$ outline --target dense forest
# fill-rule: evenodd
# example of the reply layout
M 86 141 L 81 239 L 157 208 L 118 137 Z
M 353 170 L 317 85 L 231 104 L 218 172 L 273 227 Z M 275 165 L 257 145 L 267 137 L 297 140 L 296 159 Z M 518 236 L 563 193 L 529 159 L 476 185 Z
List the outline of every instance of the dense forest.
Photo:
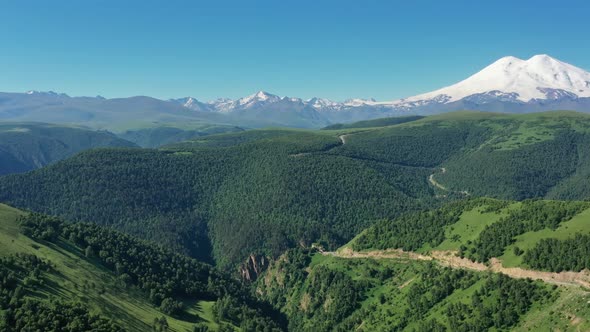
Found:
M 571 191 L 585 185 L 571 183 L 572 188 L 559 187 L 560 181 L 573 175 L 581 165 L 586 164 L 590 159 L 580 160 L 586 153 L 582 151 L 590 149 L 590 135 L 563 129 L 557 133 L 553 139 L 523 146 L 517 149 L 499 149 L 494 146 L 488 145 L 470 154 L 458 155 L 450 160 L 446 164 L 448 171 L 440 176 L 440 180 L 457 190 L 465 190 L 475 195 L 486 195 L 506 199 L 515 199 L 519 200 L 537 197 L 545 197 L 554 187 L 558 187 L 552 194 L 554 198 L 560 198 L 563 190 Z M 584 197 L 574 197 L 579 199 Z
M 423 208 L 431 198 L 433 189 L 426 183 L 429 170 L 408 168 L 390 164 L 325 154 L 329 150 L 342 144 L 337 137 L 294 131 L 253 131 L 242 134 L 230 134 L 207 138 L 160 150 L 138 149 L 103 149 L 82 153 L 71 159 L 23 176 L 12 176 L 1 179 L 0 200 L 8 201 L 14 205 L 75 220 L 95 222 L 175 248 L 202 260 L 208 260 L 211 255 L 220 265 L 237 264 L 256 250 L 273 257 L 300 243 L 308 245 L 320 241 L 329 248 L 343 244 L 375 220 L 397 216 L 404 211 Z
M 228 321 L 246 331 L 281 331 L 281 317 L 252 297 L 240 283 L 218 271 L 209 265 L 111 230 L 93 224 L 77 223 L 66 223 L 57 218 L 38 214 L 30 214 L 20 219 L 23 234 L 38 241 L 48 242 L 61 246 L 75 245 L 87 259 L 95 261 L 116 275 L 121 284 L 141 290 L 147 299 L 164 314 L 172 316 L 185 316 L 183 300 L 201 300 L 216 301 L 215 310 L 219 321 Z M 40 275 L 38 270 L 49 267 L 42 262 L 29 273 L 34 276 Z M 37 262 L 36 256 L 28 259 Z M 268 318 L 274 316 L 278 321 Z
M 571 306 L 584 297 L 578 291 L 558 289 L 529 279 L 512 279 L 504 275 L 447 268 L 432 262 L 414 261 L 408 258 L 375 260 L 333 257 L 330 252 L 352 240 L 346 250 L 404 249 L 427 256 L 442 251 L 488 265 L 493 257 L 507 266 L 558 272 L 588 270 L 590 230 L 586 225 L 590 194 L 587 140 L 588 119 L 570 114 L 506 116 L 465 112 L 398 122 L 379 121 L 316 131 L 272 129 L 237 132 L 200 137 L 155 149 L 123 148 L 91 149 L 33 172 L 0 177 L 0 200 L 35 212 L 23 215 L 17 236 L 11 226 L 0 225 L 1 248 L 8 251 L 0 256 L 0 311 L 5 330 L 123 330 L 133 321 L 132 329 L 219 331 L 372 331 L 376 330 L 449 331 L 524 330 L 549 322 L 560 329 L 572 319 L 552 312 L 571 312 L 551 303 Z M 82 267 L 93 272 L 87 284 L 69 281 Z M 254 272 L 246 282 L 237 280 L 236 266 Z M 547 197 L 564 197 L 571 201 L 550 201 Z M 101 310 L 107 299 L 118 303 Z M 140 308 L 119 310 L 135 302 Z M 140 320 L 129 317 L 141 311 Z M 63 290 L 71 285 L 72 294 Z
M 80 127 L 73 127 L 36 123 L 0 123 L 0 175 L 15 173 L 20 173 L 36 169 L 71 156 L 81 151 L 98 147 L 132 147 L 137 145 L 131 142 L 120 138 L 111 133 L 104 131 L 96 131 Z
M 550 197 L 582 200 L 590 197 L 590 187 L 585 180 L 590 171 L 587 166 L 589 118 L 575 113 L 559 112 L 512 116 L 477 112 L 459 112 L 423 118 L 391 126 L 385 119 L 380 127 L 313 131 L 276 129 L 247 131 L 202 137 L 157 149 L 100 149 L 85 152 L 67 160 L 33 172 L 0 178 L 0 201 L 22 208 L 64 217 L 70 220 L 98 223 L 164 245 L 202 260 L 233 268 L 253 253 L 275 258 L 289 248 L 317 243 L 330 250 L 343 245 L 366 228 L 382 220 L 394 220 L 401 215 L 418 220 L 430 220 L 440 226 L 452 224 L 455 217 L 424 212 L 418 217 L 409 217 L 407 213 L 426 210 L 465 196 L 487 196 L 511 199 Z M 443 239 L 440 230 L 413 230 L 400 224 L 395 224 L 402 232 L 396 243 L 382 243 L 380 247 L 388 246 L 416 248 L 425 244 L 435 245 Z M 440 187 L 432 185 L 433 178 Z M 415 221 L 407 219 L 406 226 Z
M 590 235 L 586 234 L 576 234 L 575 236 L 564 240 L 554 239 L 556 238 L 543 239 L 533 248 L 526 252 L 523 259 L 526 264 L 536 269 L 553 271 L 554 272 L 560 272 L 565 270 L 570 271 L 580 271 L 586 269 L 590 269 Z

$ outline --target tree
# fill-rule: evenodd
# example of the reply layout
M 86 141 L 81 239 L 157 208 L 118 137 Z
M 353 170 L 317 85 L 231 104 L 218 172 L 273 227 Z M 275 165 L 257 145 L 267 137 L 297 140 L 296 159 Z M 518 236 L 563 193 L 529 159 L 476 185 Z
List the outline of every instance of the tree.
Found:
M 85 257 L 90 258 L 94 257 L 95 254 L 93 249 L 90 245 L 86 247 L 85 252 Z
M 161 311 L 166 314 L 171 315 L 175 315 L 181 312 L 183 308 L 183 303 L 179 301 L 175 301 L 174 299 L 170 298 L 165 298 L 162 302 L 160 306 L 160 311 Z

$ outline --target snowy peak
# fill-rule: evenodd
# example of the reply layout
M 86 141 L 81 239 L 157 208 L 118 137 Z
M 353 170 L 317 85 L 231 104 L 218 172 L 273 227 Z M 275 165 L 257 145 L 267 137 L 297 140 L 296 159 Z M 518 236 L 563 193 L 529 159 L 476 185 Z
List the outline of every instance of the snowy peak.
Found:
M 184 108 L 185 107 L 190 108 L 195 105 L 198 101 L 192 97 L 186 97 L 183 103 Z
M 260 91 L 256 93 L 246 97 L 240 99 L 236 102 L 240 105 L 249 105 L 260 102 L 275 102 L 281 99 L 281 98 L 275 95 L 273 95 L 264 91 Z
M 307 104 L 317 109 L 319 109 L 327 107 L 335 107 L 340 105 L 341 104 L 328 99 L 315 97 L 305 101 Z
M 186 97 L 182 98 L 176 99 L 171 99 L 169 100 L 174 102 L 179 103 L 186 108 L 191 110 L 198 111 L 211 111 L 211 108 L 209 104 L 203 103 L 192 97 Z
M 467 79 L 451 86 L 431 92 L 402 100 L 395 104 L 428 100 L 442 96 L 448 96 L 446 102 L 456 101 L 471 96 L 484 94 L 490 96 L 492 92 L 503 96 L 501 97 L 513 96 L 516 101 L 528 102 L 534 99 L 554 99 L 560 96 L 566 96 L 570 98 L 583 97 L 590 97 L 590 73 L 582 69 L 560 61 L 545 54 L 532 56 L 529 60 L 524 60 L 511 56 L 503 57 Z
M 340 102 L 319 98 L 303 99 L 290 97 L 280 97 L 264 91 L 260 91 L 245 97 L 234 100 L 228 99 L 220 99 L 210 102 L 202 103 L 191 97 L 176 100 L 189 109 L 228 113 L 256 110 L 291 110 L 295 112 L 304 108 L 312 108 L 324 114 L 332 113 L 371 112 L 436 112 L 450 110 L 466 105 L 470 107 L 493 108 L 501 110 L 524 106 L 534 109 L 535 104 L 542 105 L 536 108 L 543 109 L 545 101 L 570 103 L 581 98 L 590 98 L 590 73 L 584 70 L 541 53 L 526 60 L 511 56 L 502 57 L 475 74 L 458 83 L 435 91 L 412 97 L 389 102 L 378 102 L 373 99 L 350 99 Z M 506 107 L 500 107 L 499 103 L 506 103 Z

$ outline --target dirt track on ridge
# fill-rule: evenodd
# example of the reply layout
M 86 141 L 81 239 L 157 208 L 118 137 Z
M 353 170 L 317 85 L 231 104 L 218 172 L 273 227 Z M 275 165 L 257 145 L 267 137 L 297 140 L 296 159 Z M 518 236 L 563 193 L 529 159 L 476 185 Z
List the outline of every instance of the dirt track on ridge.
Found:
M 429 256 L 413 252 L 406 252 L 399 249 L 379 250 L 363 252 L 356 252 L 349 248 L 334 252 L 322 252 L 322 254 L 341 258 L 351 259 L 355 258 L 378 259 L 392 259 L 429 261 L 433 261 L 443 266 L 460 269 L 466 269 L 481 272 L 489 271 L 503 274 L 515 278 L 530 278 L 534 280 L 541 280 L 547 283 L 555 284 L 565 286 L 581 286 L 586 288 L 590 288 L 590 271 L 586 270 L 579 272 L 575 272 L 567 271 L 558 273 L 532 270 L 514 267 L 514 268 L 503 267 L 501 261 L 496 258 L 492 258 L 489 265 L 481 263 L 473 262 L 468 259 L 458 257 L 456 251 L 432 251 Z

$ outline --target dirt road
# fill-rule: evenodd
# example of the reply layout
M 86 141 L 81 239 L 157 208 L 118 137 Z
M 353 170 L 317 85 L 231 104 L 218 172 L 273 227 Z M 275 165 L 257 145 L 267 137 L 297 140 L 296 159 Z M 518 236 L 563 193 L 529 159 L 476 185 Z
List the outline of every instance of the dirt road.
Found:
M 442 190 L 447 191 L 448 191 L 446 187 L 437 182 L 434 178 L 435 173 L 434 173 L 429 176 L 428 181 L 434 186 Z M 442 167 L 441 170 L 441 174 L 447 173 L 446 172 L 446 168 Z
M 356 252 L 349 248 L 334 252 L 322 252 L 322 254 L 341 258 L 389 259 L 433 261 L 443 266 L 460 269 L 466 269 L 480 272 L 489 271 L 504 274 L 514 278 L 530 278 L 534 280 L 541 280 L 548 283 L 566 286 L 582 286 L 590 289 L 590 271 L 585 270 L 580 272 L 560 272 L 560 273 L 531 270 L 520 268 L 511 268 L 503 267 L 500 261 L 496 258 L 492 258 L 489 265 L 481 263 L 473 262 L 468 259 L 458 257 L 456 251 L 433 251 L 428 255 L 420 254 L 413 252 L 406 252 L 399 249 L 379 250 L 363 252 Z
M 346 137 L 349 135 L 340 135 L 339 138 L 344 146 L 345 143 L 346 145 Z

